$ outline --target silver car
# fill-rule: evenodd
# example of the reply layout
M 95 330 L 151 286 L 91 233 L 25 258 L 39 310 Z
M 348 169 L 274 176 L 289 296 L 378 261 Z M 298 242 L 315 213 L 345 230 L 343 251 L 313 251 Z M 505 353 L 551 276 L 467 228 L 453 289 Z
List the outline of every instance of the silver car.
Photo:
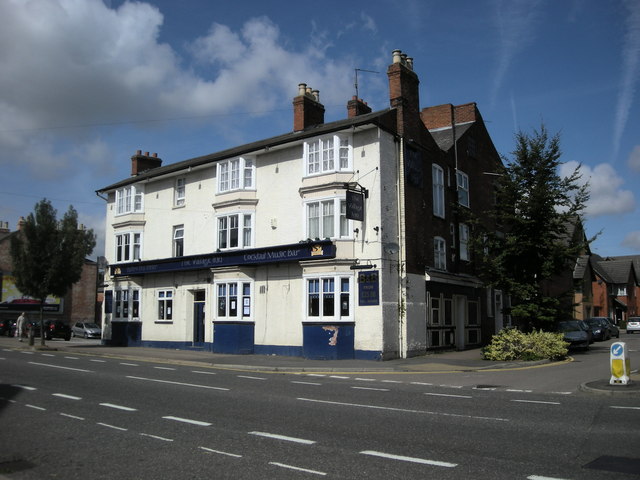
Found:
M 636 332 L 640 332 L 640 317 L 629 317 L 627 320 L 626 333 L 629 334 Z
M 72 336 L 80 336 L 86 338 L 101 338 L 102 333 L 101 329 L 97 324 L 90 322 L 77 322 L 72 328 Z

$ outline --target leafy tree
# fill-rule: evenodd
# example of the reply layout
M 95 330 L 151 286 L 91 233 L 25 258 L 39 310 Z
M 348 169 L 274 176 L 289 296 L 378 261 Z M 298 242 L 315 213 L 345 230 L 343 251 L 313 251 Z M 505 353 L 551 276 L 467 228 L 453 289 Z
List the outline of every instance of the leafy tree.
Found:
M 544 125 L 532 135 L 520 132 L 516 135 L 516 146 L 511 159 L 503 157 L 505 169 L 497 179 L 496 204 L 492 216 L 498 228 L 482 232 L 473 240 L 484 280 L 510 295 L 512 304 L 511 317 L 525 329 L 538 328 L 549 329 L 557 320 L 570 313 L 569 291 L 556 293 L 549 287 L 563 274 L 570 274 L 579 255 L 584 254 L 588 245 L 582 229 L 582 215 L 589 197 L 588 185 L 579 185 L 579 167 L 568 177 L 561 177 L 559 173 L 561 151 L 559 134 L 550 137 Z
M 85 259 L 92 252 L 96 242 L 93 230 L 82 230 L 78 228 L 77 212 L 71 205 L 61 221 L 57 221 L 57 212 L 48 200 L 44 199 L 35 205 L 34 212 L 27 217 L 19 233 L 13 236 L 11 242 L 11 254 L 16 285 L 21 292 L 40 301 L 41 344 L 44 345 L 43 307 L 48 295 L 63 297 L 74 283 L 80 280 Z

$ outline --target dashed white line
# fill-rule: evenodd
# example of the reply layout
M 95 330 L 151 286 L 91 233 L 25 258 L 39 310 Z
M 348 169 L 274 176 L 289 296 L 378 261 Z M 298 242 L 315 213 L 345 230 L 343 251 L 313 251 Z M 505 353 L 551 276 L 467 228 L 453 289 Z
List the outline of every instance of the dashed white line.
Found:
M 550 392 L 551 394 L 566 395 L 570 395 L 574 392 L 566 391 L 560 391 L 558 392 Z
M 108 363 L 104 360 L 98 359 L 90 359 L 91 362 L 100 363 Z
M 527 477 L 528 480 L 566 480 L 566 479 L 554 477 L 550 477 L 534 475 L 532 475 Z
M 303 444 L 311 445 L 316 443 L 316 441 L 299 438 L 269 433 L 265 432 L 253 431 L 248 434 L 269 438 L 286 441 Z
M 457 466 L 457 464 L 448 462 L 404 456 L 389 454 L 381 452 L 373 451 L 361 451 L 360 454 L 380 457 L 389 459 L 429 465 L 442 467 L 453 468 Z
M 156 366 L 152 367 L 155 369 L 164 370 L 175 371 L 176 369 L 177 368 L 168 367 Z
M 381 380 L 382 383 L 392 383 L 399 384 L 404 383 L 404 382 L 396 380 Z
M 449 397 L 458 398 L 462 398 L 469 399 L 473 398 L 472 396 L 462 395 L 449 394 L 433 393 L 424 393 L 424 395 L 435 396 Z
M 132 411 L 137 411 L 137 409 L 120 405 L 108 403 L 101 403 L 98 405 L 106 407 L 120 410 L 134 412 Z
M 438 386 L 446 388 L 462 389 L 464 387 L 461 385 L 452 385 L 442 384 Z
M 83 398 L 79 397 L 70 395 L 59 393 L 53 393 L 52 395 L 57 397 L 62 398 L 73 400 L 80 400 Z
M 216 450 L 205 447 L 200 446 L 199 448 L 204 451 L 211 453 L 213 453 L 232 457 L 237 458 L 242 458 L 242 455 Z
M 17 388 L 18 388 L 30 391 L 34 391 L 37 389 L 34 387 L 23 385 L 17 384 L 13 384 L 12 387 Z
M 328 377 L 330 378 L 339 379 L 350 379 L 351 377 L 346 376 L 332 375 Z
M 266 380 L 266 378 L 262 377 L 249 376 L 241 375 L 237 375 L 238 378 L 250 379 L 255 380 Z
M 174 440 L 172 439 L 145 433 L 140 433 L 141 436 L 149 437 L 150 438 L 167 442 L 173 442 Z
M 619 409 L 627 409 L 636 410 L 640 410 L 640 407 L 624 406 L 610 406 L 610 408 Z
M 24 405 L 29 408 L 30 408 L 41 411 L 46 411 L 46 408 L 41 407 L 29 404 Z
M 109 428 L 121 431 L 127 431 L 127 429 L 125 428 L 119 427 L 105 423 L 97 422 L 97 425 L 103 426 Z
M 229 391 L 228 388 L 217 387 L 204 385 L 194 384 L 179 382 L 155 379 L 133 376 L 126 376 L 126 378 L 138 380 L 149 381 L 153 382 L 170 384 L 184 386 L 188 386 L 192 387 L 224 391 Z
M 55 365 L 41 363 L 35 362 L 29 362 L 30 364 L 47 367 L 51 368 L 55 368 L 74 371 L 89 373 L 91 373 L 91 371 L 90 370 L 74 368 Z
M 78 357 L 68 356 L 63 357 L 66 359 L 78 360 L 79 359 Z
M 129 363 L 121 362 L 120 365 L 127 366 L 137 366 L 135 367 L 139 366 L 139 364 L 131 363 Z
M 321 383 L 313 382 L 295 381 L 291 381 L 291 383 L 297 384 L 310 385 L 316 386 L 320 386 L 322 385 Z
M 307 469 L 277 462 L 269 462 L 270 465 L 272 465 L 280 467 L 307 473 L 314 474 L 322 476 L 328 475 L 324 472 Z
M 217 375 L 217 373 L 216 372 L 202 371 L 192 371 L 192 373 L 200 374 L 211 375 Z
M 208 422 L 201 421 L 190 419 L 180 417 L 170 416 L 163 416 L 162 418 L 164 419 L 176 421 L 184 423 L 186 423 L 199 426 L 211 426 L 212 424 Z
M 361 390 L 378 391 L 382 391 L 387 392 L 390 390 L 388 389 L 382 388 L 364 387 L 353 386 L 350 388 L 355 389 Z
M 84 421 L 85 419 L 85 418 L 69 414 L 64 413 L 60 413 L 60 415 L 65 417 Z
M 410 382 L 410 384 L 414 385 L 429 386 L 433 386 L 433 384 L 432 383 L 418 382 Z
M 376 381 L 376 379 L 366 378 L 355 378 L 356 381 L 363 381 L 372 382 Z
M 525 393 L 532 393 L 532 390 L 518 389 L 506 389 L 507 392 Z
M 56 355 L 43 353 L 42 352 L 41 356 L 49 357 L 53 357 Z
M 518 399 L 514 399 L 510 401 L 512 402 L 527 403 L 541 404 L 552 405 L 559 405 L 562 403 L 558 402 L 542 401 L 528 400 Z
M 311 373 L 307 374 L 307 376 L 318 377 L 325 377 L 328 375 L 322 374 L 314 374 Z

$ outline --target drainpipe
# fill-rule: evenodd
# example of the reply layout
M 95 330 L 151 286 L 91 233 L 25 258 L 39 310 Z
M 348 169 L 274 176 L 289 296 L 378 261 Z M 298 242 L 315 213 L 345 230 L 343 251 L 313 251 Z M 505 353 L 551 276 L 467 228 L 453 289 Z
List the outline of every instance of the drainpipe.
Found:
M 406 313 L 406 235 L 405 228 L 406 224 L 405 219 L 405 194 L 404 171 L 405 160 L 404 155 L 404 139 L 401 135 L 399 146 L 399 155 L 397 187 L 398 219 L 398 243 L 399 247 L 398 256 L 398 331 L 399 353 L 400 358 L 406 358 L 407 354 L 407 347 L 406 342 L 407 336 Z

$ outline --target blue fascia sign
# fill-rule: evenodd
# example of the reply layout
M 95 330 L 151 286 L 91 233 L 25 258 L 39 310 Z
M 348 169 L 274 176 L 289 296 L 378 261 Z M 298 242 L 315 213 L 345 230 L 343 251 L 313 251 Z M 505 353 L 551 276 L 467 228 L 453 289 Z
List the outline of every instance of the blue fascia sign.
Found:
M 335 258 L 336 252 L 336 247 L 330 240 L 312 241 L 266 248 L 248 249 L 237 251 L 198 255 L 167 259 L 144 261 L 112 265 L 110 267 L 112 276 L 130 276 L 170 272 L 198 270 L 219 267 L 249 265 L 253 265 L 306 260 Z

